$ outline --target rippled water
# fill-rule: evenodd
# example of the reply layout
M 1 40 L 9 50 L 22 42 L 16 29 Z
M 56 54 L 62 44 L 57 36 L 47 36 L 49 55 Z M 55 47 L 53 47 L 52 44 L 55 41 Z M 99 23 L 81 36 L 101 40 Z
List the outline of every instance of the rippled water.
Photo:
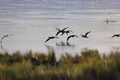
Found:
M 0 37 L 1 37 L 5 34 L 12 34 L 14 35 L 10 37 L 5 39 L 3 43 L 3 47 L 10 52 L 17 51 L 15 50 L 26 51 L 31 49 L 34 51 L 47 51 L 47 49 L 45 45 L 53 47 L 58 53 L 62 53 L 66 51 L 70 51 L 72 53 L 77 53 L 83 49 L 86 48 L 98 49 L 99 51 L 104 52 L 110 51 L 112 49 L 117 47 L 118 49 L 120 46 L 120 38 L 108 38 L 110 37 L 115 33 L 120 33 L 120 4 L 120 0 L 0 0 Z M 52 40 L 47 43 L 44 43 L 48 36 L 52 36 L 56 34 L 57 30 L 55 28 L 57 27 L 61 29 L 65 27 L 70 27 L 68 28 L 72 30 L 75 32 L 71 34 L 75 34 L 78 35 L 83 34 L 88 31 L 92 31 L 89 35 L 89 39 L 78 38 L 74 38 L 70 39 L 70 43 L 74 45 L 76 46 L 74 48 L 70 47 L 56 47 L 56 45 L 54 44 L 64 41 L 65 43 L 67 35 L 62 36 L 58 36 L 60 37 L 60 39 Z M 105 21 L 106 21 L 106 19 L 112 20 L 116 20 L 118 22 L 111 22 L 107 24 Z
M 35 19 L 33 20 L 38 19 L 67 19 L 71 18 L 74 19 L 79 17 L 77 16 L 82 17 L 88 15 L 101 15 L 118 14 L 120 11 L 120 0 L 0 0 L 0 16 L 1 18 L 18 19 L 26 19 L 28 20 Z

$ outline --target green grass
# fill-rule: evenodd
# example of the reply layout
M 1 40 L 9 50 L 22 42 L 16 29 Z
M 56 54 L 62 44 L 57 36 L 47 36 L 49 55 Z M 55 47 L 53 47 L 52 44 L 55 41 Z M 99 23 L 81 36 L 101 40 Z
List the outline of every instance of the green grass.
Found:
M 18 51 L 13 53 L 14 54 L 4 53 L 0 54 L 0 80 L 120 80 L 120 52 L 118 51 L 110 51 L 112 52 L 108 55 L 104 55 L 103 59 L 102 57 L 101 59 L 100 54 L 97 50 L 87 50 L 80 53 L 81 55 L 72 56 L 68 53 L 67 53 L 64 55 L 62 55 L 59 61 L 57 61 L 55 55 L 54 51 L 49 51 L 48 54 L 36 52 L 34 53 L 31 51 L 24 53 L 22 53 Z

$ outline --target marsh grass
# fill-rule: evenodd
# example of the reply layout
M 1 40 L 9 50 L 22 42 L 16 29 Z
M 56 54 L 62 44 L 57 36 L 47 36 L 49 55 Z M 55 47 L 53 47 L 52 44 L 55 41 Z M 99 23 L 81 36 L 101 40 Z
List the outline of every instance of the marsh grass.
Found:
M 104 59 L 100 57 L 100 53 L 96 50 L 87 50 L 80 53 L 81 55 L 72 56 L 68 53 L 67 53 L 64 55 L 62 55 L 59 61 L 57 61 L 55 55 L 54 51 L 49 51 L 48 54 L 41 53 L 37 52 L 33 52 L 31 51 L 24 53 L 24 54 L 18 51 L 13 53 L 14 54 L 4 53 L 0 54 L 0 80 L 120 80 L 120 52 L 118 51 L 111 51 L 111 52 L 108 56 L 104 55 Z

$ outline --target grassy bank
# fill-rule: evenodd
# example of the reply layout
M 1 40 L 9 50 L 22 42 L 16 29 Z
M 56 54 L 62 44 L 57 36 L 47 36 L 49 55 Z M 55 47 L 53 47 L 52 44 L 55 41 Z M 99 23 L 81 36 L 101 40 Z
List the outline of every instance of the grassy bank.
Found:
M 36 52 L 34 53 L 31 51 L 28 52 L 23 54 L 24 53 L 19 52 L 19 51 L 14 53 L 10 55 L 8 52 L 0 54 L 0 80 L 120 80 L 120 52 L 118 51 L 112 52 L 108 55 L 104 55 L 103 58 L 101 58 L 98 51 L 96 50 L 87 50 L 80 53 L 82 55 L 71 56 L 70 54 L 66 53 L 66 55 L 61 55 L 61 57 L 59 61 L 56 61 L 55 55 L 54 51 L 49 51 L 47 55 L 43 53 Z

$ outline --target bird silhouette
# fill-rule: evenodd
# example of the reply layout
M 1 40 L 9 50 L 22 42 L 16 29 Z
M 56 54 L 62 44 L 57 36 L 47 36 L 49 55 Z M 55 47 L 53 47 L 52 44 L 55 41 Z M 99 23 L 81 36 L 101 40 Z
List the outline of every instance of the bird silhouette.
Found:
M 79 37 L 76 35 L 71 35 L 67 37 L 67 43 L 69 39 L 73 37 Z
M 12 34 L 7 34 L 5 35 L 1 38 L 0 44 L 1 43 L 2 44 L 4 39 L 10 36 L 12 36 Z
M 84 38 L 88 38 L 88 34 L 92 31 L 90 31 L 86 32 L 84 35 L 80 35 Z
M 68 30 L 63 32 L 67 34 L 67 35 L 72 32 L 73 34 L 73 31 L 72 30 Z
M 60 35 L 63 35 L 64 34 L 66 29 L 70 27 L 65 27 L 67 28 L 63 28 L 61 31 L 59 28 L 55 28 L 59 31 L 56 33 L 56 36 L 61 33 L 63 33 Z
M 111 36 L 111 38 L 116 37 L 120 37 L 120 34 L 113 34 L 115 35 Z
M 44 42 L 48 42 L 50 39 L 54 39 L 57 38 L 58 40 L 58 37 L 54 36 L 50 37 L 48 37 L 48 39 Z
M 63 36 L 66 32 L 67 35 L 72 32 L 73 34 L 73 31 L 72 30 L 68 30 L 66 31 L 62 31 L 64 32 L 60 35 Z

